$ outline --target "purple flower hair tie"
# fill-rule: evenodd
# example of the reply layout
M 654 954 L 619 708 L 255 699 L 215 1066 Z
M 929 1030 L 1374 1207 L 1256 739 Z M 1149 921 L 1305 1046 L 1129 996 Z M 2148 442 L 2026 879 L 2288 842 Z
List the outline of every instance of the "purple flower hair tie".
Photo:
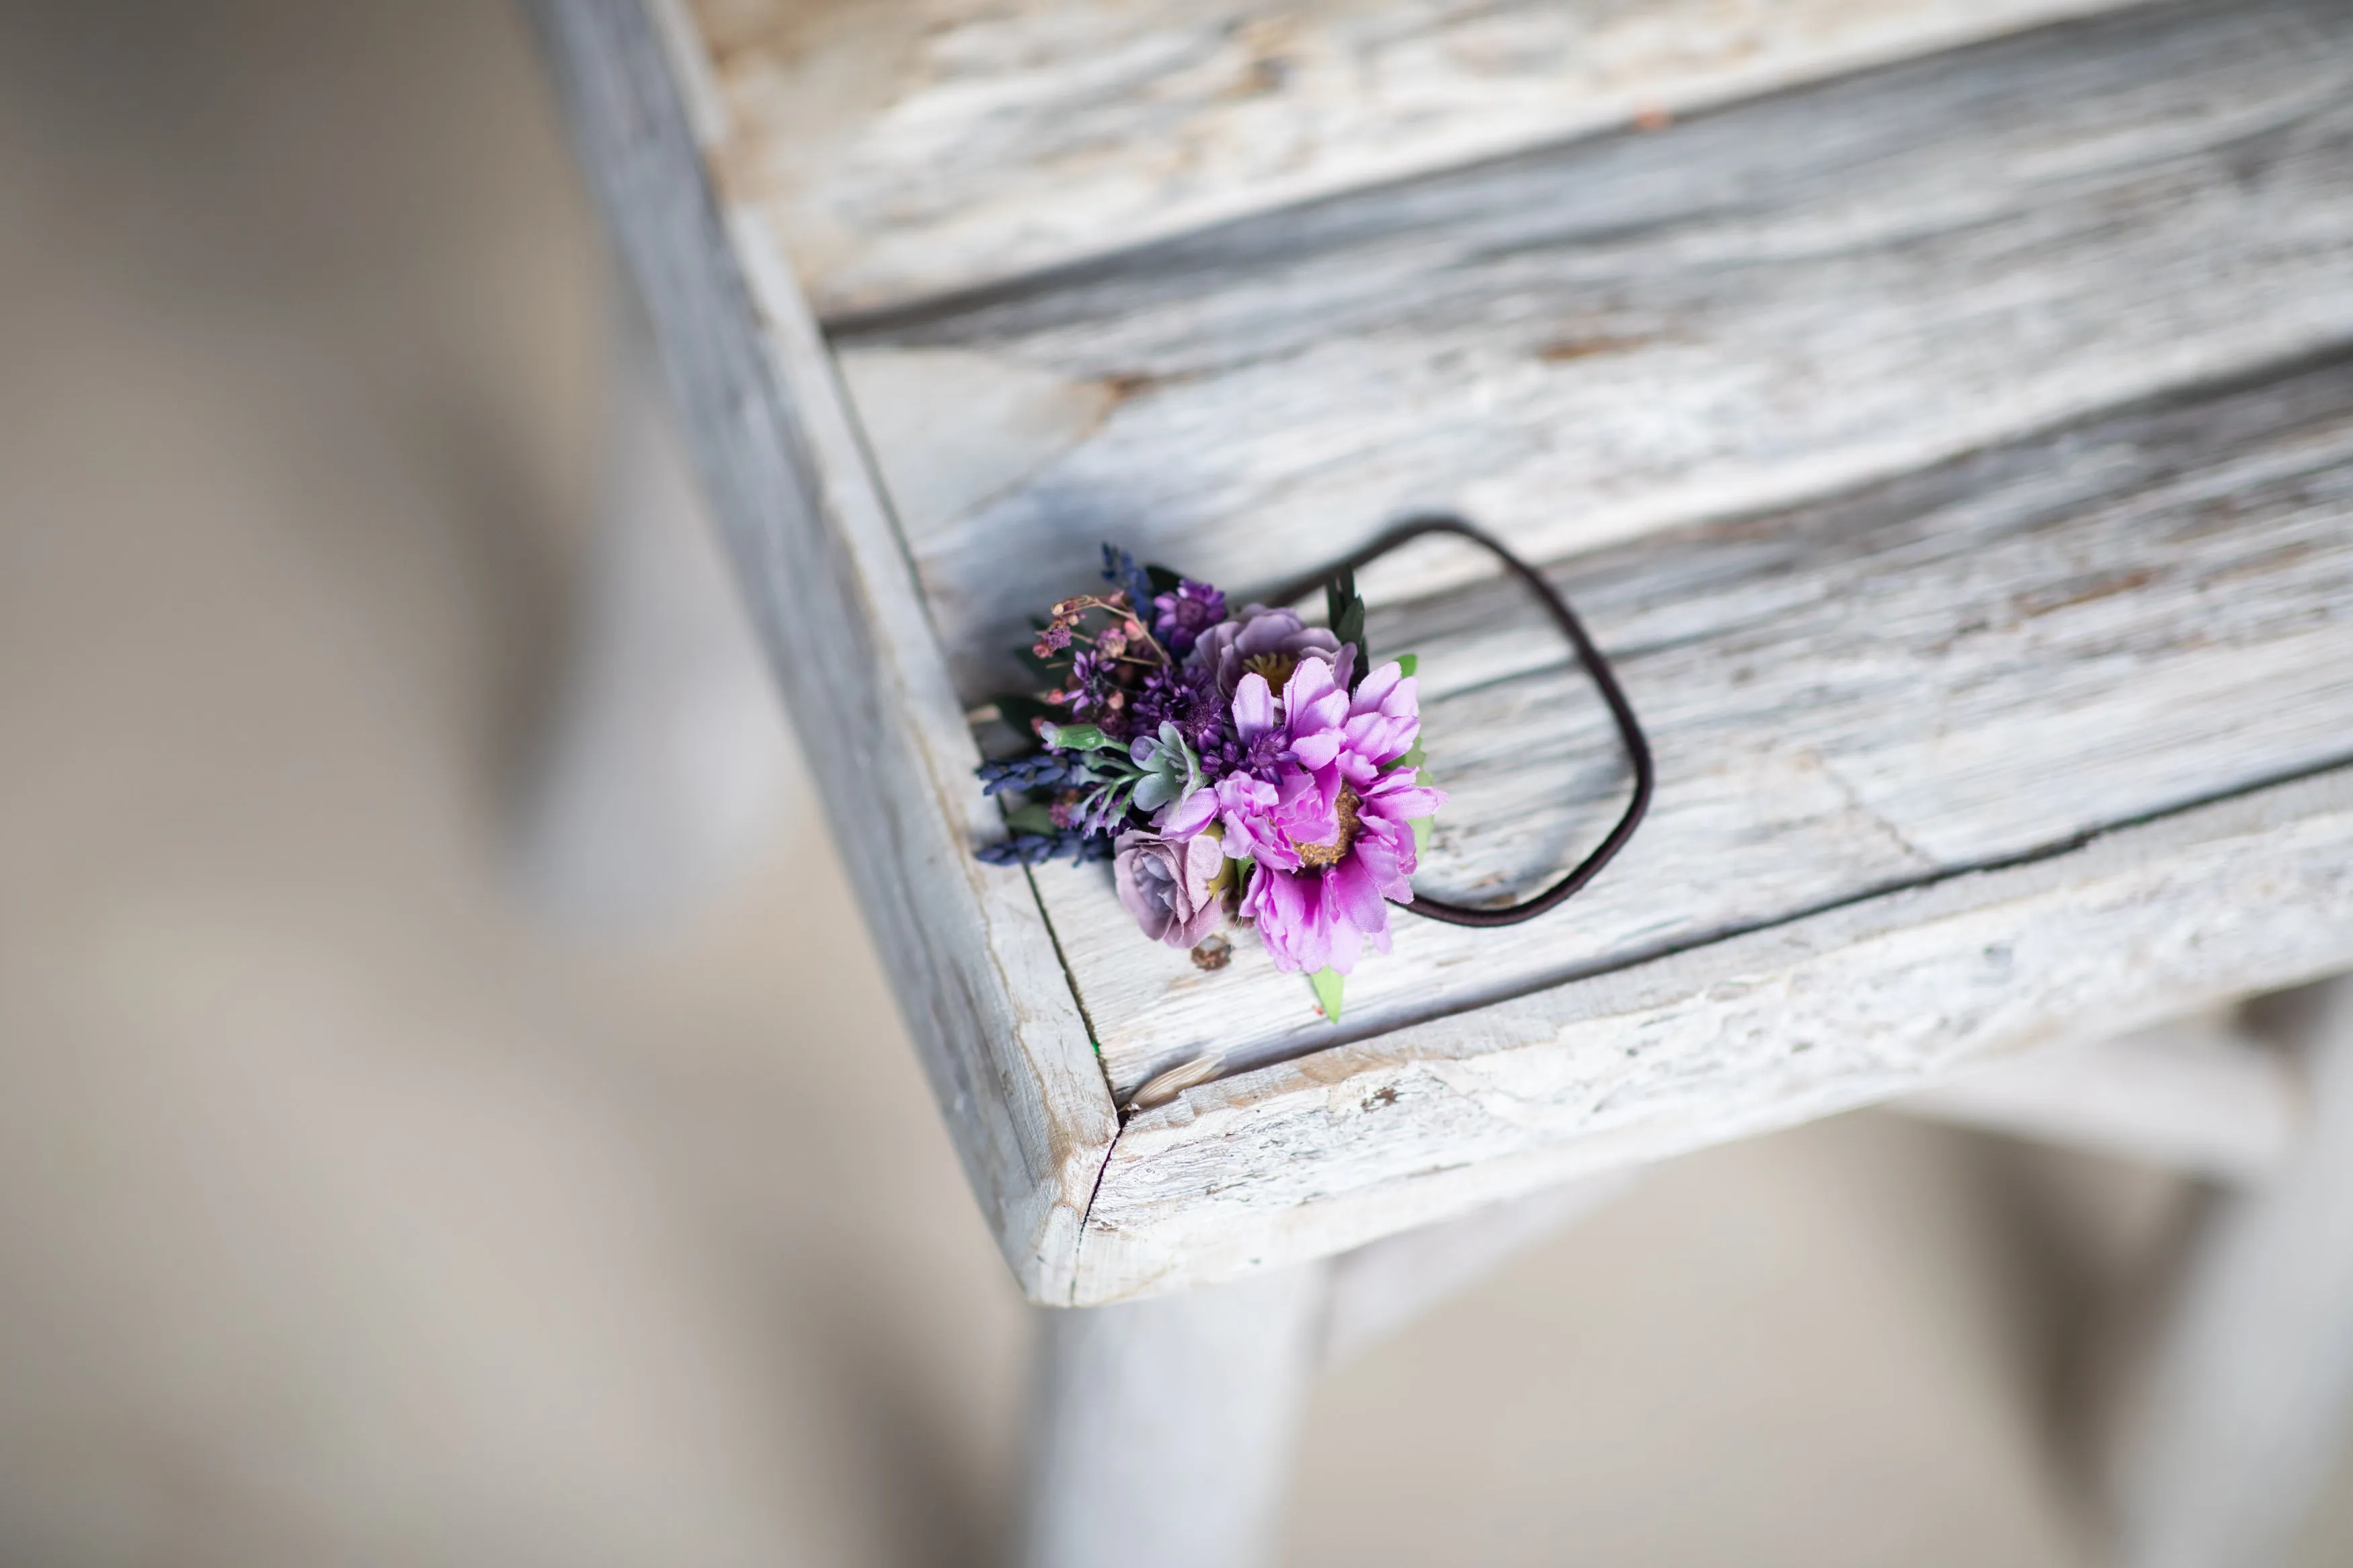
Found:
M 980 772 L 987 792 L 1024 797 L 1006 814 L 1011 836 L 977 852 L 994 864 L 1112 858 L 1118 897 L 1148 939 L 1191 950 L 1203 969 L 1222 967 L 1228 949 L 1216 929 L 1229 921 L 1250 925 L 1277 969 L 1309 974 L 1324 1015 L 1337 1022 L 1342 982 L 1366 951 L 1388 952 L 1392 905 L 1448 923 L 1483 927 L 1514 924 L 1551 910 L 1589 882 L 1633 835 L 1653 792 L 1653 768 L 1646 739 L 1611 670 L 1567 605 L 1538 573 L 1463 519 L 1437 513 L 1405 520 L 1344 561 L 1304 576 L 1231 615 L 1219 590 L 1103 546 L 1105 593 L 1077 595 L 1054 605 L 1026 653 L 1050 689 L 998 700 L 1000 714 L 1029 724 L 1037 751 L 985 763 Z M 1567 637 L 1609 707 L 1634 770 L 1635 790 L 1620 823 L 1567 876 L 1531 899 L 1502 909 L 1417 898 L 1410 884 L 1429 824 L 1448 797 L 1423 782 L 1416 659 L 1371 662 L 1355 571 L 1410 541 L 1441 532 L 1484 547 L 1536 595 Z M 1324 586 L 1328 624 L 1314 626 L 1286 605 Z

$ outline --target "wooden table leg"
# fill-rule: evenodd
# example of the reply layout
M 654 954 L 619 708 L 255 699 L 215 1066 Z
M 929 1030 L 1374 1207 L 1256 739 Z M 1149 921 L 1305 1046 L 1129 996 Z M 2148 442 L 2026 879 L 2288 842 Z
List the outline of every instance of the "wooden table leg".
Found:
M 615 310 L 614 364 L 598 508 L 567 668 L 520 826 L 522 872 L 539 903 L 563 920 L 595 926 L 633 925 L 660 919 L 721 882 L 750 859 L 778 816 L 790 765 L 781 703 L 704 513 L 670 416 L 646 325 L 633 303 Z
M 1278 1544 L 1281 1510 L 1308 1391 L 1319 1368 L 1368 1347 L 1529 1245 L 1608 1202 L 1634 1180 L 1630 1171 L 1577 1181 L 1316 1263 L 1126 1305 L 1038 1314 L 1040 1346 L 1022 1568 L 1242 1568 L 1272 1561 Z
M 1320 1359 L 1328 1267 L 1319 1262 L 1134 1303 L 1077 1310 L 1040 1310 L 1041 1350 L 1021 1564 L 1031 1568 L 1251 1568 L 1272 1561 L 1277 1548 L 1281 1509 L 1309 1384 Z
M 2308 1075 L 2309 1110 L 2304 1134 L 2277 1176 L 2259 1190 L 2221 1197 L 2189 1258 L 2179 1299 L 2158 1341 L 2142 1408 L 2124 1451 L 2118 1494 L 2125 1561 L 2132 1568 L 2255 1568 L 2279 1561 L 2344 1441 L 2353 1393 L 2353 979 L 2340 979 L 2283 1001 L 2294 1006 L 2290 1031 Z

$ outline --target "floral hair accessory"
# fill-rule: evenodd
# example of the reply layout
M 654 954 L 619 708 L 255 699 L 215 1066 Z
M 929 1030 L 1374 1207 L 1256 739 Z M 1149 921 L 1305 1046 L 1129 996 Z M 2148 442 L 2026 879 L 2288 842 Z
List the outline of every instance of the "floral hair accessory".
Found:
M 1229 949 L 1217 930 L 1229 920 L 1252 925 L 1278 970 L 1308 974 L 1325 1016 L 1338 1021 L 1343 980 L 1366 951 L 1388 952 L 1392 905 L 1461 926 L 1507 925 L 1545 911 L 1583 887 L 1633 834 L 1652 790 L 1648 744 L 1612 673 L 1568 607 L 1540 574 L 1460 518 L 1409 519 L 1344 563 L 1231 613 L 1221 591 L 1103 546 L 1105 592 L 1064 598 L 1039 622 L 1026 657 L 1050 687 L 1040 695 L 1000 698 L 997 710 L 1013 723 L 1028 722 L 1037 751 L 986 763 L 978 771 L 987 794 L 1023 796 L 1006 815 L 1011 836 L 976 852 L 993 865 L 1112 859 L 1117 896 L 1148 939 L 1190 951 L 1203 969 L 1222 967 Z M 1614 716 L 1635 773 L 1634 798 L 1609 838 L 1556 884 L 1521 904 L 1500 909 L 1415 899 L 1410 879 L 1444 793 L 1423 783 L 1416 658 L 1371 662 L 1353 571 L 1396 546 L 1429 533 L 1455 533 L 1493 552 L 1540 598 L 1572 644 Z M 1286 605 L 1321 581 L 1326 585 L 1326 626 L 1310 625 Z

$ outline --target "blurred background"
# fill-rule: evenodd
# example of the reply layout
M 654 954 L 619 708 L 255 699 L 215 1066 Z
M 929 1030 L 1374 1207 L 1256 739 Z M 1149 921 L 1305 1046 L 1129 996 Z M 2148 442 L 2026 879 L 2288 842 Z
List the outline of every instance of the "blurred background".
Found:
M 495 0 L 384 5 L 234 0 L 141 5 L 0 5 L 0 1563 L 13 1564 L 987 1564 L 1008 1534 L 1030 1325 L 969 1198 L 797 771 L 778 788 L 780 828 L 739 880 L 658 932 L 570 934 L 534 917 L 511 869 L 517 791 L 564 656 L 605 430 L 609 280 L 522 28 Z M 1288 1531 L 1294 1563 L 2072 1564 L 2097 1561 L 2080 1426 L 2098 1331 L 2160 1259 L 2194 1199 L 2169 1177 L 1868 1113 L 1686 1160 L 1324 1381 L 1315 1397 Z M 2304 1562 L 2353 1562 L 2353 1477 L 2306 1531 Z

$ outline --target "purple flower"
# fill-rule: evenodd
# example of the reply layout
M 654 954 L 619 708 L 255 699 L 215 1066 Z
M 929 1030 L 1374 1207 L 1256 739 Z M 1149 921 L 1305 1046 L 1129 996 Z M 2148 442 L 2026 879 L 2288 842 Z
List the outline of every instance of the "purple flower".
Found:
M 1239 763 L 1208 787 L 1186 798 L 1162 818 L 1161 832 L 1176 837 L 1197 831 L 1214 817 L 1223 817 L 1227 854 L 1289 870 L 1301 865 L 1296 845 L 1331 837 L 1336 832 L 1335 800 L 1339 784 L 1335 773 L 1329 787 L 1293 755 L 1293 732 L 1266 679 L 1254 671 L 1244 674 L 1231 706 Z M 1323 676 L 1302 682 L 1295 673 L 1292 684 L 1303 691 L 1332 688 L 1333 666 L 1318 658 L 1301 658 L 1297 671 L 1319 670 Z M 1345 716 L 1345 692 L 1338 691 L 1339 713 Z
M 1130 708 L 1132 730 L 1139 735 L 1156 733 L 1162 722 L 1174 722 L 1198 753 L 1217 745 L 1225 728 L 1225 707 L 1208 671 L 1190 663 L 1151 669 L 1134 694 Z
M 1049 700 L 1067 705 L 1073 715 L 1101 727 L 1121 740 L 1128 739 L 1134 730 L 1125 709 L 1129 695 L 1118 683 L 1119 665 L 1098 650 L 1082 647 L 1072 655 L 1066 686 L 1048 695 Z
M 1203 833 L 1179 839 L 1134 830 L 1121 835 L 1115 841 L 1114 879 L 1118 897 L 1148 937 L 1181 950 L 1198 945 L 1218 924 L 1220 915 L 1214 883 L 1226 859 L 1217 837 Z
M 1246 606 L 1237 617 L 1219 623 L 1200 635 L 1191 658 L 1214 675 L 1220 696 L 1231 699 L 1245 674 L 1257 672 L 1274 687 L 1283 686 L 1303 656 L 1314 652 L 1327 659 L 1338 658 L 1342 645 L 1329 629 L 1306 626 L 1293 610 L 1253 604 Z
M 1250 857 L 1257 866 L 1240 912 L 1254 921 L 1279 970 L 1350 972 L 1364 945 L 1388 951 L 1388 903 L 1409 903 L 1416 858 L 1410 821 L 1433 815 L 1445 803 L 1443 792 L 1418 786 L 1416 768 L 1398 765 L 1419 738 L 1417 684 L 1393 662 L 1376 668 L 1352 694 L 1345 685 L 1350 653 L 1336 658 L 1300 657 L 1278 700 L 1264 675 L 1248 670 L 1239 681 L 1231 706 L 1236 733 L 1252 761 L 1171 808 L 1161 825 L 1164 836 L 1180 837 L 1221 818 L 1226 853 Z
M 1344 783 L 1363 794 L 1383 777 L 1383 770 L 1411 751 L 1419 736 L 1418 684 L 1395 660 L 1375 669 L 1350 693 L 1345 685 L 1353 649 L 1346 649 L 1337 662 L 1320 674 L 1303 660 L 1286 689 L 1285 703 L 1293 752 L 1301 764 L 1316 773 L 1335 770 Z
M 1225 616 L 1225 595 L 1210 585 L 1185 578 L 1175 592 L 1157 595 L 1153 602 L 1155 616 L 1153 632 L 1172 655 L 1181 658 L 1190 651 L 1202 634 L 1219 623 Z
M 1258 929 L 1279 970 L 1312 973 L 1326 967 L 1348 974 L 1365 944 L 1384 954 L 1390 950 L 1387 905 L 1411 903 L 1410 878 L 1418 863 L 1410 822 L 1434 814 L 1445 802 L 1443 792 L 1416 785 L 1415 768 L 1396 768 L 1363 795 L 1345 784 L 1335 798 L 1336 832 L 1329 842 L 1303 847 L 1300 869 L 1285 870 L 1261 865 L 1240 910 Z

